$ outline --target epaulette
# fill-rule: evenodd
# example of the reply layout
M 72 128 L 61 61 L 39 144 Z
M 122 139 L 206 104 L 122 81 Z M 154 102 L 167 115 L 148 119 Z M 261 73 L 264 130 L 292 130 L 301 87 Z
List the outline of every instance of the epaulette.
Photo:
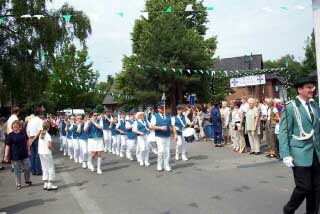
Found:
M 293 100 L 289 100 L 291 101 L 287 101 L 286 104 L 287 105 L 293 102 Z

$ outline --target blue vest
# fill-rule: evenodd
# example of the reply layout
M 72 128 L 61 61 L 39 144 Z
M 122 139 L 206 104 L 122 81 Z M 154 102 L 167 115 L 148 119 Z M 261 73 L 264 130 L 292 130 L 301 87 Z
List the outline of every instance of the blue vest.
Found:
M 89 125 L 88 134 L 88 138 L 101 138 L 103 135 L 103 131 L 99 129 L 92 123 Z M 100 120 L 98 120 L 95 122 L 99 124 L 100 122 Z
M 143 133 L 146 134 L 148 133 L 148 131 L 142 122 L 138 121 L 137 122 L 137 129 L 138 131 Z
M 121 119 L 120 122 L 120 124 L 119 129 L 124 132 L 126 133 L 127 131 L 125 125 L 126 121 Z
M 153 114 L 151 113 L 150 112 L 147 116 L 145 113 L 144 118 L 144 120 L 146 124 L 146 126 L 149 130 L 150 128 L 151 118 Z
M 84 128 L 85 124 L 83 123 L 82 122 L 81 129 L 81 133 L 79 135 L 79 139 L 83 140 L 87 140 L 88 138 L 88 134 L 89 133 L 85 132 Z
M 129 140 L 133 140 L 137 138 L 137 136 L 132 130 L 132 129 L 128 130 L 127 131 L 127 137 Z M 134 122 L 135 121 L 129 120 L 128 121 L 131 126 L 132 126 Z
M 171 117 L 170 115 L 166 115 L 166 120 L 165 120 L 161 117 L 159 113 L 157 113 L 155 114 L 156 122 L 156 126 L 167 126 L 167 131 L 163 131 L 157 130 L 155 132 L 155 136 L 158 137 L 170 137 L 171 131 L 170 133 L 171 129 L 170 131 L 171 123 Z
M 78 127 L 78 126 L 74 124 L 72 128 L 73 138 L 74 139 L 78 138 L 79 135 L 77 131 Z
M 178 115 L 177 115 L 173 118 L 175 118 L 175 126 L 178 127 L 179 131 L 177 131 L 177 135 L 182 136 L 182 132 L 183 128 L 187 128 L 185 127 L 188 125 L 186 124 L 186 120 L 184 115 L 181 115 L 181 117 Z M 180 122 L 180 119 L 178 117 L 182 118 L 181 119 L 181 120 Z M 181 121 L 183 122 L 183 124 L 182 124 Z M 184 126 L 184 127 L 183 127 L 183 125 L 184 124 Z
M 114 122 L 111 129 L 111 132 L 112 136 L 116 136 L 120 134 L 116 129 L 116 125 Z
M 70 125 L 69 127 L 69 131 L 67 131 L 67 139 L 72 139 L 72 135 L 73 135 L 71 128 L 70 130 Z
M 106 119 L 104 117 L 103 122 L 103 130 L 110 130 L 109 125 L 110 127 L 110 122 Z M 112 118 L 108 116 L 107 118 L 110 120 Z
M 62 136 L 66 136 L 66 130 L 65 132 L 66 127 L 66 123 L 63 121 L 62 120 L 61 132 Z

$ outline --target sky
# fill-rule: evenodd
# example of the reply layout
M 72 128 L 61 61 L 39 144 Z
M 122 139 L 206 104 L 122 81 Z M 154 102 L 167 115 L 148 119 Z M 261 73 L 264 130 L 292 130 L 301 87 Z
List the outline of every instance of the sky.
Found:
M 313 17 L 311 5 L 311 0 L 204 0 L 204 5 L 214 7 L 214 11 L 208 11 L 209 18 L 207 36 L 217 35 L 218 45 L 215 56 L 222 58 L 234 57 L 252 54 L 263 54 L 263 61 L 277 59 L 287 54 L 293 54 L 297 60 L 302 61 L 304 57 L 304 49 L 306 40 L 313 30 Z M 144 9 L 145 0 L 54 0 L 49 4 L 49 8 L 56 9 L 67 3 L 71 5 L 78 10 L 81 10 L 88 15 L 91 21 L 92 29 L 92 33 L 88 39 L 87 43 L 89 50 L 90 59 L 93 63 L 93 68 L 100 72 L 100 77 L 99 81 L 106 81 L 108 75 L 114 75 L 120 72 L 122 67 L 122 59 L 124 55 L 131 55 L 131 34 L 135 20 L 141 17 L 141 13 Z M 123 17 L 116 14 L 123 11 Z

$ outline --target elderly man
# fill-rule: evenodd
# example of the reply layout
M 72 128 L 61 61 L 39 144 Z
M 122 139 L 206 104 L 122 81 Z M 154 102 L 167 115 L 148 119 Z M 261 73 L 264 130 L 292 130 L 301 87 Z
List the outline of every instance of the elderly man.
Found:
M 306 77 L 301 77 L 295 85 L 298 95 L 294 100 L 287 104 L 281 115 L 279 139 L 280 153 L 284 163 L 288 167 L 292 168 L 296 187 L 293 192 L 289 201 L 285 206 L 283 210 L 283 214 L 293 214 L 306 198 L 306 214 L 317 214 L 319 209 L 320 191 L 320 170 L 319 157 L 320 153 L 319 108 L 314 102 L 310 102 L 314 95 L 316 80 Z
M 226 144 L 228 144 L 229 134 L 229 126 L 230 114 L 230 110 L 227 106 L 227 102 L 226 101 L 222 101 L 221 110 L 220 108 L 221 113 L 222 125 L 222 130 L 224 142 Z

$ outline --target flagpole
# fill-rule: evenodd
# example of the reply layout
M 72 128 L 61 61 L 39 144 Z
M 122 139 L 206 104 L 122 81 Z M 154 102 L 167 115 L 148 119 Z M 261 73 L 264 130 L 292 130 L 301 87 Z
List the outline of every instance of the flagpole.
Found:
M 315 37 L 316 53 L 317 69 L 318 87 L 318 99 L 320 99 L 320 61 L 320 2 L 317 0 L 312 0 L 313 9 L 314 21 L 314 31 Z M 320 102 L 319 100 L 319 104 L 320 106 Z

